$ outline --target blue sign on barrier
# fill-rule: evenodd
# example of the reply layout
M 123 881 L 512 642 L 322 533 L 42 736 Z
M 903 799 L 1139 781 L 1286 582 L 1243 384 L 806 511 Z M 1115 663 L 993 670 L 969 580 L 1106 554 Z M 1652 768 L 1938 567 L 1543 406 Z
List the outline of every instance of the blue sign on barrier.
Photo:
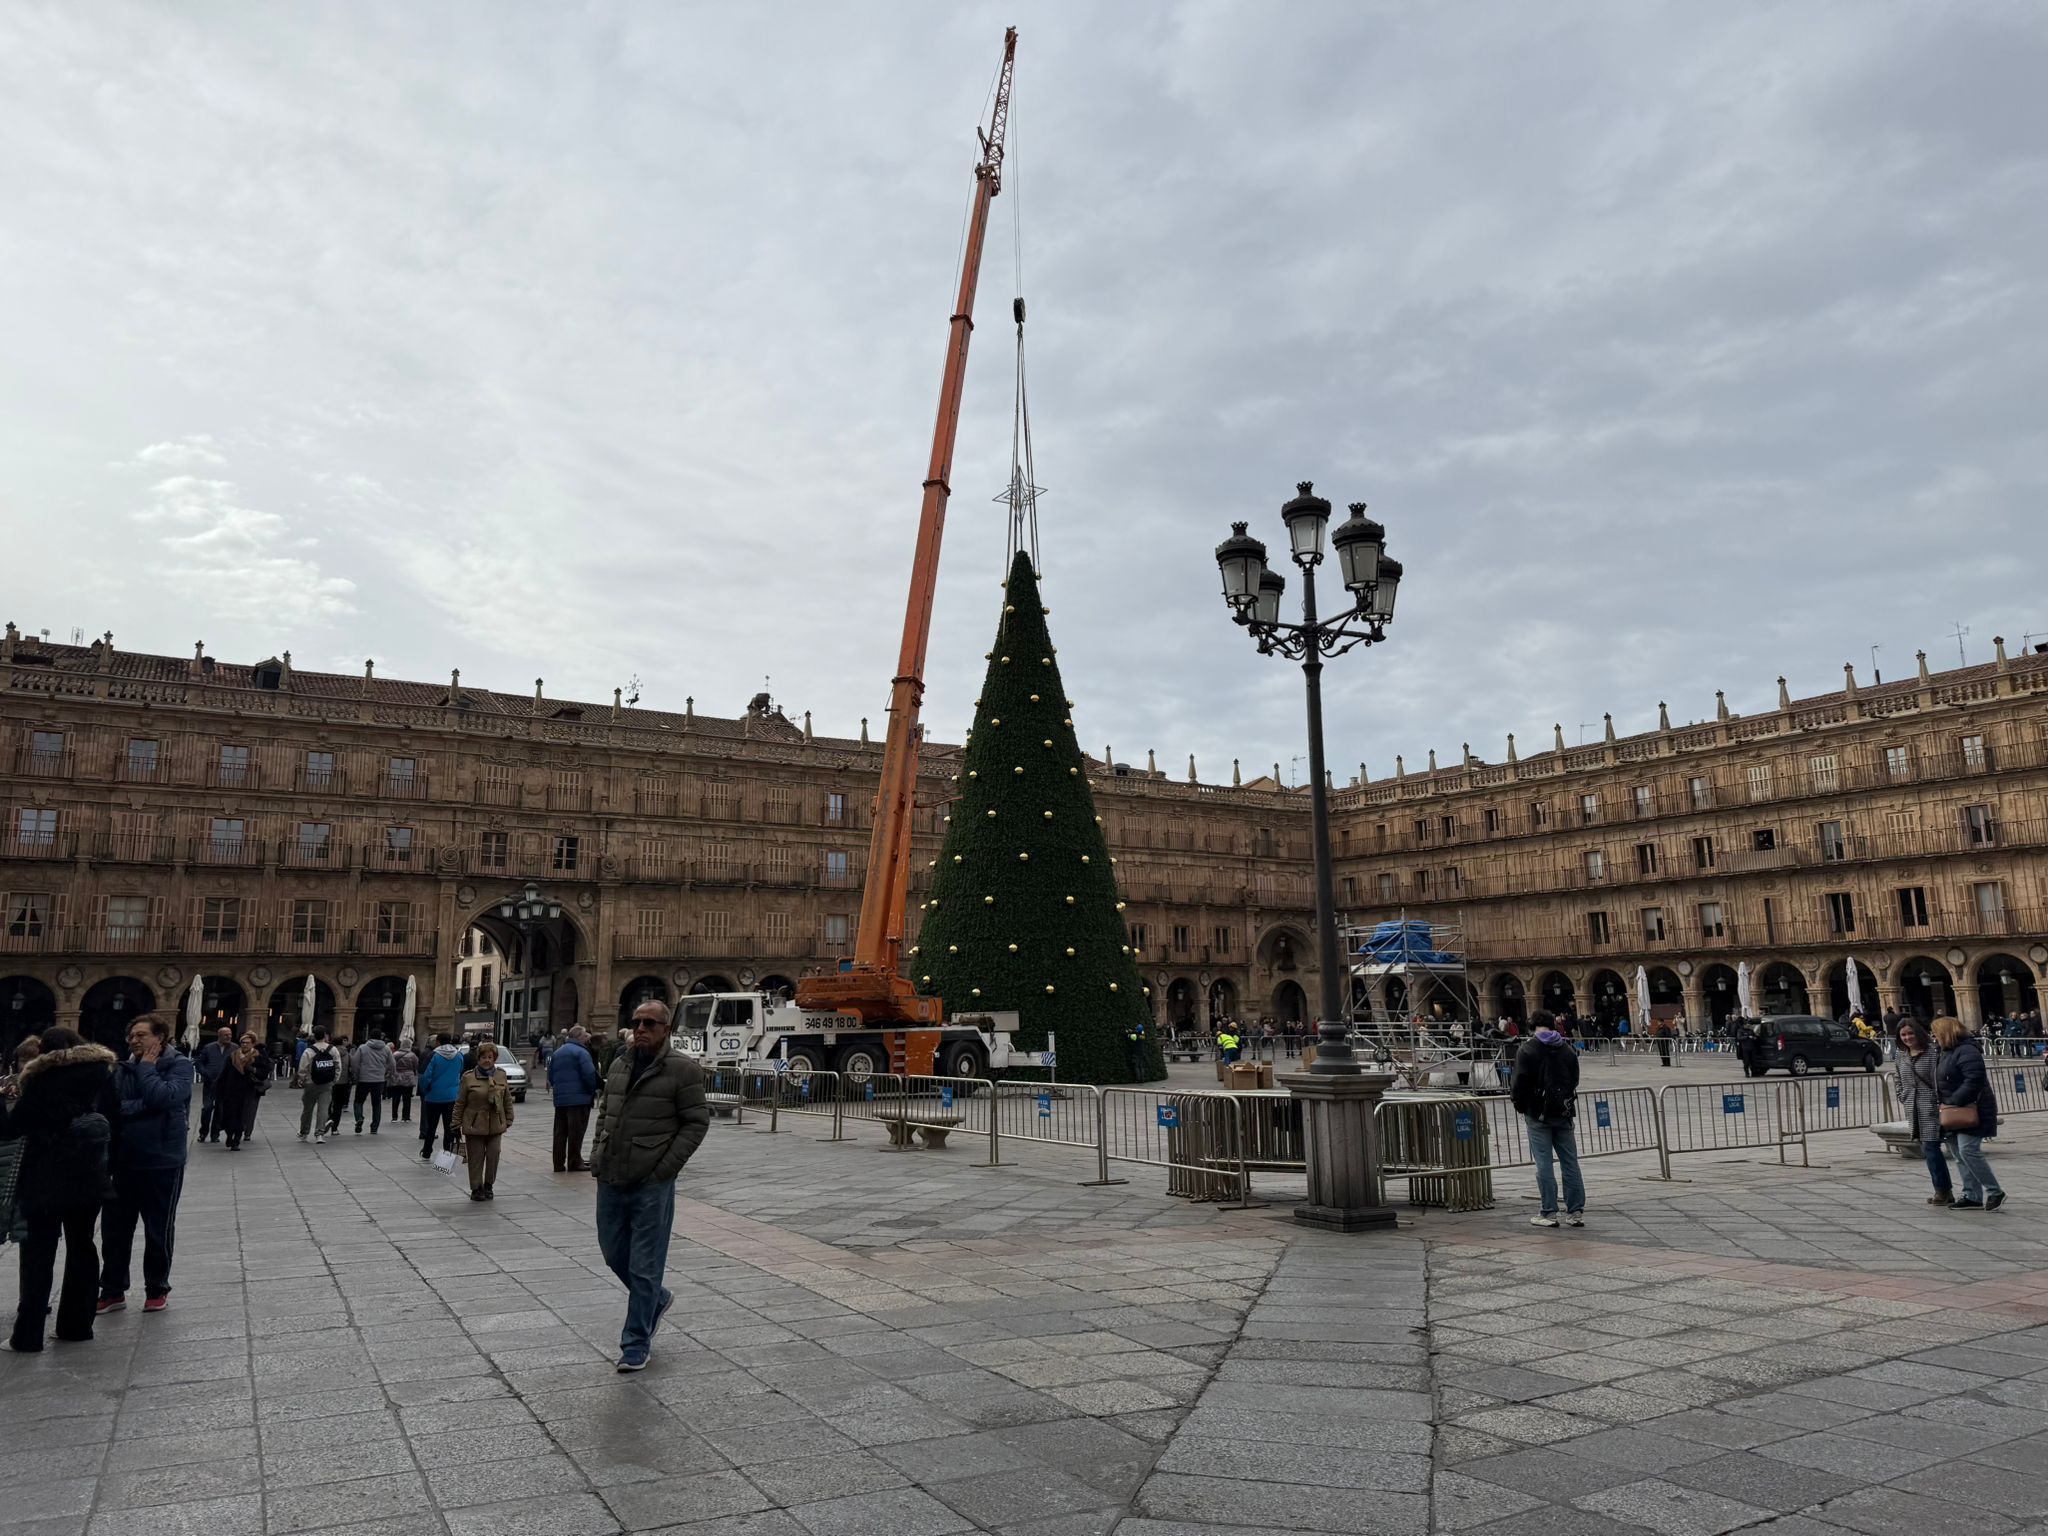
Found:
M 1454 1112 L 1454 1134 L 1457 1140 L 1471 1140 L 1474 1134 L 1474 1116 L 1472 1110 L 1466 1109 Z
M 872 1081 L 868 1081 L 865 1085 L 865 1098 L 870 1102 L 874 1100 L 875 1096 L 875 1088 Z
M 1612 1120 L 1610 1102 L 1604 1099 L 1595 1100 L 1595 1116 L 1597 1126 L 1601 1128 L 1611 1128 Z
M 1179 1111 L 1176 1105 L 1159 1104 L 1157 1108 L 1157 1124 L 1163 1128 L 1173 1129 L 1179 1126 Z
M 1724 1115 L 1745 1114 L 1744 1094 L 1738 1093 L 1723 1093 L 1722 1098 L 1722 1108 Z
M 1839 1086 L 1831 1085 L 1826 1087 L 1826 1107 L 1830 1109 L 1837 1109 L 1841 1107 L 1841 1090 Z
M 941 1092 L 941 1107 L 949 1110 L 954 1107 L 955 1091 L 951 1085 L 942 1085 Z
M 2027 1095 L 2030 1091 L 2024 1072 L 2014 1072 L 2014 1090 L 2016 1095 L 2021 1096 Z
M 1037 1096 L 1038 1118 L 1050 1118 L 1052 1113 L 1052 1096 L 1048 1093 L 1042 1093 Z

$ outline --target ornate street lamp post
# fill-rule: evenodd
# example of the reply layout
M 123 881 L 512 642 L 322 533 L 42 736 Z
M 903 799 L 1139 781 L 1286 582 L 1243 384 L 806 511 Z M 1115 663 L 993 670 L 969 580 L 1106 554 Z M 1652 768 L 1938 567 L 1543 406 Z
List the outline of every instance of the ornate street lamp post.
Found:
M 522 972 L 525 978 L 523 994 L 530 999 L 536 966 L 532 964 L 535 953 L 533 935 L 543 924 L 561 918 L 561 904 L 545 895 L 530 881 L 520 896 L 502 901 L 497 908 L 499 918 L 515 924 L 523 945 Z M 502 1011 L 498 1011 L 500 1033 L 508 1033 Z M 530 1017 L 530 1001 L 522 1013 L 522 1018 Z M 510 1049 L 514 1043 L 507 1038 L 499 1042 Z
M 1233 619 L 1255 638 L 1259 652 L 1302 661 L 1306 684 L 1318 946 L 1322 956 L 1317 1056 L 1309 1071 L 1319 1075 L 1352 1075 L 1362 1070 L 1349 1044 L 1349 1029 L 1341 1001 L 1340 976 L 1348 973 L 1338 945 L 1331 860 L 1320 682 L 1323 658 L 1382 641 L 1392 617 L 1403 567 L 1384 555 L 1385 529 L 1364 516 L 1364 503 L 1351 504 L 1350 517 L 1329 536 L 1352 605 L 1329 619 L 1318 618 L 1314 573 L 1323 560 L 1324 531 L 1331 514 L 1330 502 L 1312 494 L 1312 482 L 1303 481 L 1282 509 L 1294 561 L 1303 576 L 1303 615 L 1300 624 L 1281 622 L 1278 612 L 1286 578 L 1267 568 L 1265 544 L 1247 534 L 1247 523 L 1238 523 L 1216 553 Z
M 1282 622 L 1279 611 L 1286 578 L 1268 567 L 1266 546 L 1241 521 L 1215 552 L 1233 619 L 1253 636 L 1260 653 L 1301 661 L 1306 683 L 1317 929 L 1321 963 L 1316 1058 L 1307 1071 L 1284 1079 L 1302 1107 L 1304 1138 L 1309 1148 L 1309 1200 L 1294 1213 L 1305 1224 L 1345 1231 L 1393 1226 L 1395 1214 L 1380 1203 L 1374 1111 L 1392 1074 L 1366 1070 L 1352 1051 L 1341 989 L 1350 969 L 1338 941 L 1331 860 L 1320 682 L 1323 658 L 1382 641 L 1393 614 L 1403 567 L 1384 554 L 1385 530 L 1353 502 L 1348 519 L 1328 535 L 1350 606 L 1326 620 L 1318 615 L 1314 575 L 1322 562 L 1331 505 L 1304 480 L 1281 510 L 1292 559 L 1302 573 L 1302 621 Z

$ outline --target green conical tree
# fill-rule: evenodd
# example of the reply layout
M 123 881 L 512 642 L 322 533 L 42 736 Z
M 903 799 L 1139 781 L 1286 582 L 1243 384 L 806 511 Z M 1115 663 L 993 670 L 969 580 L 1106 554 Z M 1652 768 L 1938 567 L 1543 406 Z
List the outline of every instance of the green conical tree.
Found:
M 1058 1078 L 1105 1085 L 1154 1080 L 1166 1075 L 1150 1026 L 1151 1010 L 1122 916 L 1113 866 L 1095 807 L 1030 558 L 1020 551 L 1011 567 L 994 648 L 961 763 L 957 794 L 909 969 L 921 990 L 943 997 L 949 1013 L 1010 1008 L 1020 1013 L 1019 1047 L 1042 1050 L 1048 1031 L 1056 1032 Z M 1143 1031 L 1142 1046 L 1131 1048 L 1131 1031 Z

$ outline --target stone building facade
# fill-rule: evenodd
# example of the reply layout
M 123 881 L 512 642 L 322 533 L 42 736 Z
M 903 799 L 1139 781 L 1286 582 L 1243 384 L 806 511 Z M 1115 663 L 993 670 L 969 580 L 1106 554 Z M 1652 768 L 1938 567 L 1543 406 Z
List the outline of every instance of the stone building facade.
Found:
M 10 625 L 0 646 L 0 804 L 0 1047 L 55 1021 L 115 1043 L 135 1011 L 184 1006 L 197 975 L 206 1018 L 288 1036 L 306 1008 L 343 1033 L 397 1029 L 411 981 L 417 1025 L 433 1030 L 513 1012 L 524 1027 L 607 1027 L 645 995 L 788 985 L 848 953 L 857 920 L 880 743 L 819 736 L 760 698 L 732 719 L 594 704 L 445 684 L 295 671 L 288 653 L 253 665 L 117 651 L 110 636 L 81 648 L 22 636 Z M 1316 988 L 1305 799 L 1278 789 L 1182 783 L 1098 762 L 1090 772 L 1161 1021 L 1305 1013 Z M 926 747 L 917 834 L 921 858 L 936 857 L 957 747 Z
M 1568 749 L 1559 730 L 1551 751 L 1487 764 L 1475 759 L 1340 791 L 1332 808 L 1339 904 L 1361 921 L 1422 918 L 1457 929 L 1477 1006 L 1489 1017 L 1570 1006 L 1582 1017 L 1635 1015 L 1635 970 L 1645 968 L 1654 1007 L 1676 1007 L 1694 1022 L 1724 1016 L 1735 1007 L 1738 965 L 1747 960 L 1758 1010 L 1836 1014 L 1848 1006 L 1848 965 L 1856 963 L 1866 1005 L 1955 1013 L 1969 1022 L 2037 1007 L 2048 963 L 2048 654 L 2008 658 L 2001 640 L 1993 663 L 1931 675 L 1923 653 L 1917 678 L 1861 687 L 1847 668 L 1842 692 L 1793 701 L 1781 678 L 1777 710 L 1685 726 L 1632 735 Z M 1377 996 L 1371 1002 L 1399 1010 L 1416 1000 Z

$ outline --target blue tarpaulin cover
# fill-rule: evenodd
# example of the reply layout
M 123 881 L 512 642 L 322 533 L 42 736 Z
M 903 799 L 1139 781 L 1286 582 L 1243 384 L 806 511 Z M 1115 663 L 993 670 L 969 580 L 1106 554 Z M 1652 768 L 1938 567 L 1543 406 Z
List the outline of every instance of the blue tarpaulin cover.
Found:
M 1376 924 L 1360 946 L 1358 952 L 1368 964 L 1453 966 L 1460 962 L 1456 955 L 1435 948 L 1431 923 L 1417 920 L 1390 920 Z

